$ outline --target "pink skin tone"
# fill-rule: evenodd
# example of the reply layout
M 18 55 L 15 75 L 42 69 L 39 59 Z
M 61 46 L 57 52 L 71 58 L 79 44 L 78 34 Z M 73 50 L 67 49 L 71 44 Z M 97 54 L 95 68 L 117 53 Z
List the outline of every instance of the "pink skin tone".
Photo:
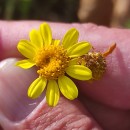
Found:
M 107 57 L 107 71 L 101 80 L 92 82 L 92 83 L 76 81 L 79 91 L 79 98 L 73 101 L 69 101 L 63 97 L 60 98 L 60 102 L 55 108 L 51 108 L 47 106 L 45 99 L 45 92 L 38 99 L 34 100 L 29 99 L 26 94 L 29 85 L 37 76 L 35 68 L 24 70 L 14 66 L 15 63 L 21 56 L 16 48 L 17 44 L 20 39 L 29 39 L 28 35 L 30 30 L 34 28 L 38 29 L 40 22 L 36 21 L 31 22 L 26 21 L 18 22 L 6 22 L 0 21 L 0 59 L 3 60 L 0 64 L 0 125 L 6 130 L 29 130 L 37 128 L 39 130 L 47 129 L 50 130 L 59 130 L 63 129 L 67 130 L 71 130 L 72 128 L 84 130 L 103 130 L 101 129 L 110 130 L 130 130 L 130 90 L 129 88 L 130 84 L 129 80 L 130 76 L 130 57 L 129 53 L 130 47 L 130 31 L 126 29 L 111 29 L 104 27 L 98 26 L 91 24 L 70 24 L 50 23 L 52 30 L 53 34 L 53 38 L 58 39 L 62 39 L 63 36 L 68 29 L 74 27 L 78 29 L 80 34 L 79 41 L 87 41 L 91 43 L 94 47 L 96 51 L 104 52 L 113 42 L 117 42 L 117 47 L 112 54 Z M 5 59 L 10 57 L 14 57 L 15 58 Z

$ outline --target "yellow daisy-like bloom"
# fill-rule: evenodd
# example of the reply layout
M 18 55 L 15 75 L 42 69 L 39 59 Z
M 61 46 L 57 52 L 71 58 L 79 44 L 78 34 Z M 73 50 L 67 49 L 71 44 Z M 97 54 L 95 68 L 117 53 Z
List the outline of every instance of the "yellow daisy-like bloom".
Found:
M 39 97 L 44 90 L 47 85 L 46 94 L 46 99 L 49 106 L 56 106 L 59 100 L 60 95 L 60 91 L 66 98 L 72 100 L 78 97 L 78 90 L 76 86 L 72 80 L 68 77 L 64 74 L 66 74 L 76 79 L 83 80 L 88 80 L 92 78 L 92 73 L 90 69 L 82 65 L 78 65 L 77 63 L 78 57 L 83 55 L 87 53 L 91 48 L 91 45 L 87 42 L 81 42 L 77 43 L 78 41 L 78 35 L 79 35 L 78 31 L 74 28 L 70 29 L 65 35 L 62 41 L 58 40 L 53 40 L 52 37 L 52 33 L 50 27 L 47 23 L 43 23 L 42 25 L 41 23 L 39 30 L 32 30 L 29 35 L 30 37 L 30 41 L 26 40 L 22 40 L 19 42 L 17 47 L 20 53 L 28 59 L 22 60 L 17 62 L 16 65 L 24 69 L 26 69 L 30 68 L 35 65 L 38 67 L 37 74 L 38 72 L 39 77 L 35 80 L 33 82 L 30 86 L 28 90 L 28 96 L 33 99 Z

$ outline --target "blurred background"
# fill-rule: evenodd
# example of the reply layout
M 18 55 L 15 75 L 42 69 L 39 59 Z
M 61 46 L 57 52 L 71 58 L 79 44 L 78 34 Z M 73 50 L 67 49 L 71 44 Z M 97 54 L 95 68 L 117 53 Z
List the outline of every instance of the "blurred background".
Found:
M 89 22 L 98 24 L 99 25 L 103 25 L 113 27 L 121 27 L 130 28 L 130 0 L 0 0 L 0 19 L 3 20 L 43 20 L 57 22 L 68 22 L 66 23 L 74 22 L 78 22 L 85 23 Z

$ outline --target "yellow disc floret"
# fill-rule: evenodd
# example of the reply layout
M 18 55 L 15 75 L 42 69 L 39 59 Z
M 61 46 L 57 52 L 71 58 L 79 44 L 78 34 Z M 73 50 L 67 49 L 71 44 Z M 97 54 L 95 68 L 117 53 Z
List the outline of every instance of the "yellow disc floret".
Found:
M 54 45 L 50 45 L 50 46 L 42 48 L 43 49 L 40 49 L 34 58 L 35 62 L 37 67 L 39 67 L 39 70 L 36 72 L 40 75 L 38 76 L 41 76 L 47 79 L 56 79 L 60 76 L 64 75 L 65 71 L 65 70 L 68 66 L 68 63 L 70 59 L 67 55 L 66 50 L 61 46 Z

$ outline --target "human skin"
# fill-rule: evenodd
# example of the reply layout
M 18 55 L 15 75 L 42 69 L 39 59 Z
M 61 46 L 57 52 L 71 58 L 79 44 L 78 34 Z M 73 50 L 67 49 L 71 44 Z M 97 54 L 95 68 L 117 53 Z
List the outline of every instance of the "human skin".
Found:
M 48 107 L 44 98 L 44 94 L 39 98 L 35 100 L 29 99 L 26 94 L 27 89 L 29 85 L 37 76 L 35 68 L 24 70 L 15 66 L 14 65 L 18 58 L 22 58 L 16 48 L 17 44 L 20 39 L 27 39 L 29 38 L 28 34 L 31 29 L 37 29 L 42 21 L 30 21 L 14 22 L 10 22 L 0 21 L 0 58 L 2 62 L 0 64 L 0 123 L 1 127 L 5 130 L 25 130 L 36 129 L 41 130 L 45 129 L 52 130 L 70 130 L 75 128 L 75 130 L 117 130 L 130 130 L 130 90 L 129 88 L 130 84 L 129 80 L 130 74 L 130 57 L 129 53 L 130 47 L 130 31 L 126 29 L 112 29 L 92 24 L 69 24 L 53 23 L 49 23 L 52 29 L 54 39 L 62 39 L 63 36 L 68 29 L 74 27 L 80 32 L 79 41 L 87 41 L 92 44 L 96 51 L 104 52 L 112 43 L 116 43 L 117 46 L 113 53 L 106 58 L 107 62 L 107 68 L 106 72 L 101 80 L 91 82 L 87 82 L 75 81 L 79 90 L 79 98 L 73 101 L 70 101 L 61 96 L 59 104 L 53 108 Z

